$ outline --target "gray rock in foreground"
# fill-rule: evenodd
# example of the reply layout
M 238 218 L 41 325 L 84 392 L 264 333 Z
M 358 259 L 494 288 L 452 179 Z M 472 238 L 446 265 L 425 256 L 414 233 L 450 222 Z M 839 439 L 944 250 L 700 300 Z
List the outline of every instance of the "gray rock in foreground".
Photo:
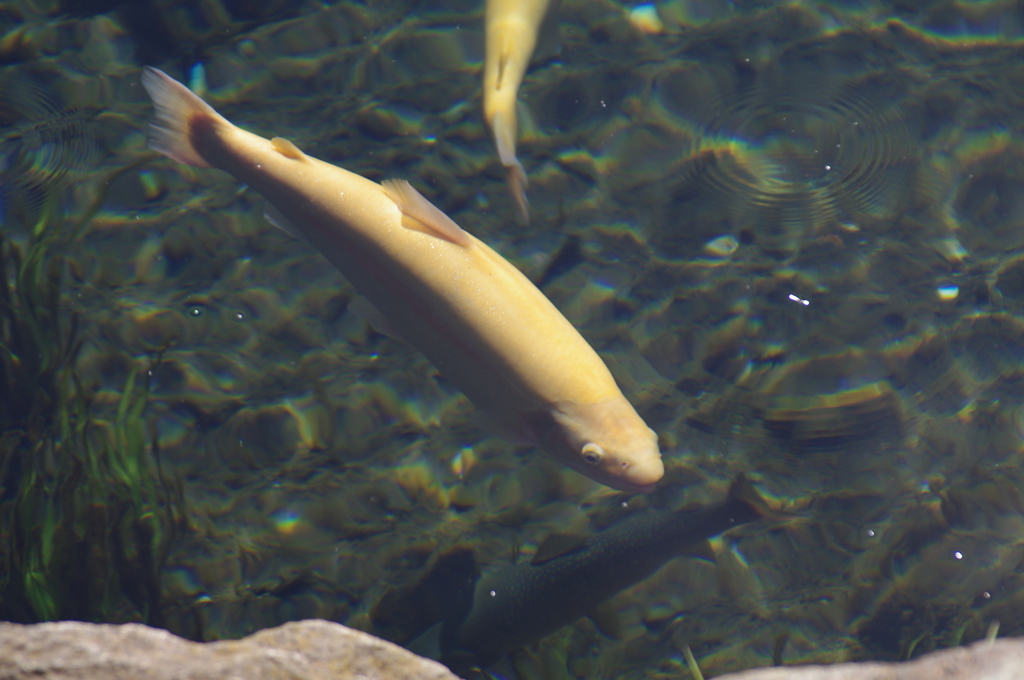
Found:
M 980 641 L 968 646 L 936 651 L 909 662 L 895 663 L 862 662 L 838 664 L 829 666 L 791 666 L 751 670 L 718 676 L 718 680 L 1024 680 L 1024 638 L 1006 638 L 992 642 Z
M 241 640 L 200 643 L 189 642 L 166 631 L 138 624 L 110 625 L 64 622 L 24 625 L 0 623 L 0 680 L 208 680 L 457 680 L 445 667 L 365 633 L 323 620 L 305 620 L 261 631 Z
M 241 640 L 196 644 L 161 630 L 137 624 L 108 625 L 68 622 L 23 625 L 0 623 L 0 680 L 354 680 L 458 680 L 443 666 L 365 633 L 323 620 L 307 620 L 261 631 Z M 1024 638 L 1008 638 L 935 652 L 907 663 L 851 663 L 828 666 L 794 666 L 758 669 L 720 676 L 719 680 L 1024 680 Z

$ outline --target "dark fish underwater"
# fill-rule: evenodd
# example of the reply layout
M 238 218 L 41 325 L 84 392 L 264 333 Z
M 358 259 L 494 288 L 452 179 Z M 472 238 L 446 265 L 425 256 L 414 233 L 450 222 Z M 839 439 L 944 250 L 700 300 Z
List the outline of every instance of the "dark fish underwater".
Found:
M 411 596 L 433 600 L 443 621 L 440 631 L 440 661 L 463 677 L 475 668 L 485 668 L 499 660 L 506 653 L 533 642 L 594 611 L 602 602 L 653 574 L 671 558 L 695 553 L 704 540 L 740 525 L 775 514 L 745 476 L 739 474 L 733 482 L 724 501 L 704 507 L 674 511 L 643 510 L 630 515 L 603 531 L 575 540 L 557 534 L 544 542 L 531 562 L 500 567 L 481 576 L 469 550 L 454 551 L 449 559 L 443 558 L 415 589 L 432 591 Z M 406 613 L 413 608 L 403 603 L 396 608 Z

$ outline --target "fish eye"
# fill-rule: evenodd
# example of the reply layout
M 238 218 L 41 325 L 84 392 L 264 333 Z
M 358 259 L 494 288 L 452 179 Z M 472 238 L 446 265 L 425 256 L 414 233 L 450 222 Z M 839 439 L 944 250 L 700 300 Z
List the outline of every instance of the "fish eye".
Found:
M 598 444 L 592 443 L 587 443 L 582 448 L 581 453 L 583 458 L 588 464 L 597 465 L 603 460 L 605 453 L 603 449 Z

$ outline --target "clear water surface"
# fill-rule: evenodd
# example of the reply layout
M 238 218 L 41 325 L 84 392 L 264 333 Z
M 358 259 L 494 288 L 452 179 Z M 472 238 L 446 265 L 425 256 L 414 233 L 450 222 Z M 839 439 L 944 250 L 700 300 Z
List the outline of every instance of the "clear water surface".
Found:
M 601 0 L 563 0 L 559 12 L 560 49 L 540 54 L 522 86 L 520 157 L 530 177 L 531 225 L 519 228 L 481 113 L 482 1 L 104 1 L 18 0 L 0 3 L 0 207 L 6 239 L 27 248 L 32 218 L 50 205 L 72 223 L 102 191 L 102 208 L 63 249 L 61 315 L 78 319 L 75 369 L 95 420 L 116 423 L 129 375 L 149 379 L 141 417 L 147 458 L 159 454 L 161 479 L 175 479 L 181 518 L 156 567 L 160 625 L 192 639 L 234 638 L 297 618 L 323 617 L 406 643 L 412 634 L 391 602 L 445 551 L 469 546 L 486 569 L 530 553 L 547 534 L 597 521 L 622 503 L 668 507 L 719 500 L 734 474 L 744 472 L 797 516 L 793 520 L 739 528 L 716 542 L 717 563 L 681 558 L 612 601 L 621 630 L 611 639 L 586 618 L 515 656 L 522 677 L 681 678 L 686 644 L 709 676 L 768 664 L 902 658 L 980 638 L 995 620 L 1001 635 L 1024 634 L 1024 496 L 1024 16 L 1015 2 L 673 0 L 659 4 L 660 31 L 640 26 L 651 7 Z M 467 401 L 409 346 L 375 333 L 345 308 L 355 293 L 320 255 L 263 221 L 263 199 L 224 172 L 180 166 L 145 149 L 145 127 L 153 110 L 139 83 L 141 66 L 153 65 L 190 84 L 230 120 L 261 135 L 287 137 L 308 153 L 376 180 L 407 178 L 451 217 L 527 272 L 599 352 L 641 414 L 660 436 L 668 472 L 657 493 L 646 499 L 611 492 L 533 452 L 487 434 Z M 30 549 L 12 538 L 15 514 L 23 533 L 83 520 L 66 514 L 16 513 L 15 490 L 27 474 L 31 439 L 21 438 L 0 467 L 7 561 Z M 143 620 L 128 567 L 121 566 L 108 620 Z M 4 618 L 38 620 L 40 610 L 6 600 Z M 75 546 L 102 546 L 110 537 L 77 535 Z

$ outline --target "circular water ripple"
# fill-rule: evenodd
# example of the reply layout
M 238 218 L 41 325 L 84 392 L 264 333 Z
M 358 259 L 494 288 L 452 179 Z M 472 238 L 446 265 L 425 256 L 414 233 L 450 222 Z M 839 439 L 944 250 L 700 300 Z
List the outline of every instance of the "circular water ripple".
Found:
M 808 70 L 779 67 L 751 86 L 718 93 L 719 106 L 703 106 L 697 117 L 693 107 L 675 111 L 696 127 L 705 161 L 682 165 L 675 180 L 676 196 L 700 196 L 725 208 L 740 227 L 752 227 L 760 236 L 782 236 L 785 242 L 777 244 L 788 250 L 792 237 L 831 223 L 856 224 L 865 218 L 886 216 L 905 203 L 917 156 L 915 132 L 908 112 L 906 86 L 893 76 L 882 73 L 828 80 Z M 672 96 L 662 98 L 663 106 L 672 111 Z
M 19 75 L 0 81 L 0 198 L 4 214 L 15 209 L 34 216 L 53 190 L 59 191 L 67 186 L 70 172 L 95 166 L 99 153 L 96 132 L 97 109 L 77 108 L 66 103 L 58 92 L 30 75 Z

